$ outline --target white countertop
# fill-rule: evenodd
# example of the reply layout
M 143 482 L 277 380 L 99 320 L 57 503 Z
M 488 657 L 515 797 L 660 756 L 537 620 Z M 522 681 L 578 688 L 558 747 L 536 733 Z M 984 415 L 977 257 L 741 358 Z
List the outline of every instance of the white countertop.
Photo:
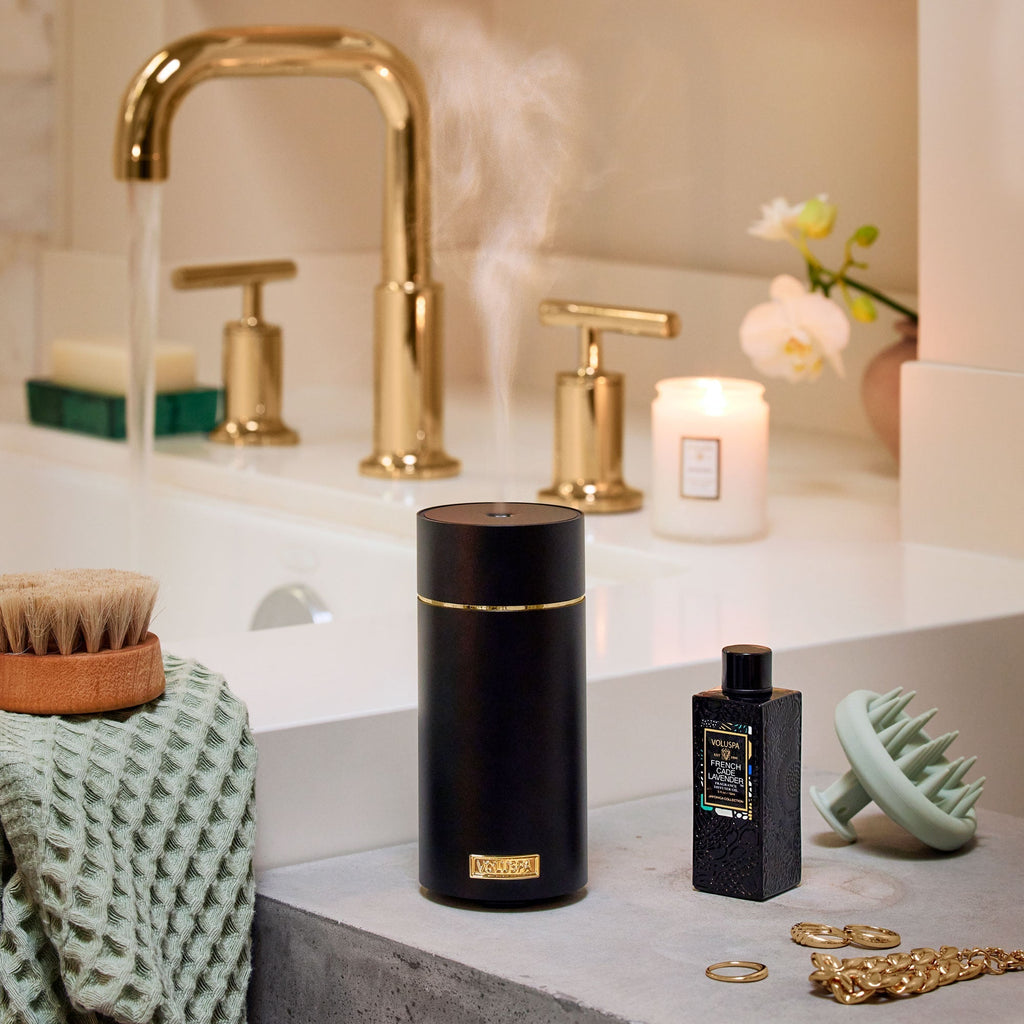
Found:
M 675 542 L 652 534 L 649 509 L 618 515 L 588 515 L 587 533 L 595 580 L 611 583 L 599 596 L 615 619 L 601 646 L 591 650 L 590 672 L 594 678 L 716 656 L 721 646 L 744 634 L 782 648 L 1024 613 L 1024 561 L 904 543 L 899 538 L 899 471 L 887 453 L 874 441 L 774 427 L 769 449 L 769 535 L 753 542 L 717 544 Z M 411 544 L 417 509 L 454 501 L 535 500 L 537 490 L 551 483 L 553 410 L 546 399 L 518 403 L 513 415 L 508 480 L 502 480 L 503 457 L 495 455 L 495 427 L 486 400 L 474 394 L 448 397 L 447 450 L 463 460 L 463 474 L 448 480 L 392 483 L 359 476 L 356 463 L 369 452 L 367 400 L 345 399 L 326 423 L 303 427 L 303 444 L 294 449 L 235 450 L 191 438 L 162 440 L 158 451 L 168 456 L 159 473 L 192 489 L 378 531 Z M 624 476 L 631 485 L 650 491 L 649 417 L 643 409 L 629 414 Z M 670 629 L 654 628 L 651 605 L 677 613 Z M 212 471 L 230 465 L 233 474 Z
M 748 543 L 708 544 L 677 543 L 653 536 L 648 511 L 587 517 L 590 792 L 595 805 L 677 788 L 686 780 L 676 752 L 688 718 L 689 693 L 716 685 L 721 647 L 755 641 L 774 648 L 777 682 L 805 691 L 805 749 L 818 765 L 840 769 L 845 764 L 830 725 L 834 704 L 853 688 L 918 687 L 922 706 L 939 705 L 943 727 L 961 729 L 961 754 L 1017 749 L 1024 712 L 1012 667 L 1024 660 L 1024 561 L 903 543 L 899 538 L 897 469 L 881 447 L 870 441 L 774 428 L 770 447 L 768 536 Z M 260 862 L 268 865 L 399 842 L 415 833 L 416 619 L 414 545 L 416 509 L 454 501 L 529 500 L 551 481 L 553 410 L 547 400 L 517 406 L 513 419 L 510 483 L 501 479 L 488 403 L 479 396 L 448 395 L 447 450 L 464 461 L 461 477 L 407 484 L 360 477 L 356 465 L 369 452 L 369 397 L 356 395 L 332 405 L 313 400 L 299 409 L 330 409 L 321 420 L 291 416 L 304 438 L 294 449 L 233 449 L 188 437 L 159 441 L 153 471 L 159 495 L 176 494 L 179 511 L 252 521 L 270 541 L 246 551 L 233 540 L 207 553 L 195 576 L 222 584 L 245 576 L 230 557 L 257 564 L 266 580 L 306 579 L 344 608 L 332 624 L 249 633 L 188 626 L 160 633 L 166 648 L 220 671 L 248 705 L 265 767 L 264 822 L 286 812 Z M 123 466 L 124 446 L 24 426 L 0 429 L 0 448 L 102 470 Z M 1003 766 L 978 764 L 991 778 L 984 802 L 1014 812 L 1024 807 L 1024 751 Z M 629 484 L 647 490 L 650 484 L 649 423 L 643 409 L 628 418 L 624 475 Z M 339 803 L 340 813 L 308 825 L 292 794 L 310 786 Z M 978 688 L 990 687 L 991 701 L 970 696 Z M 371 581 L 379 598 L 362 598 Z M 241 594 L 240 604 L 263 595 Z

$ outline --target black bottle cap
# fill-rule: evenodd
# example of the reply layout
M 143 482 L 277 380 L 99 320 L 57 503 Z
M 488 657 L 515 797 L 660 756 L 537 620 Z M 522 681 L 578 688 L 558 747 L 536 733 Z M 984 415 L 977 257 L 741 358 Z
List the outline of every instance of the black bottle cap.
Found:
M 545 605 L 579 599 L 585 592 L 583 514 L 567 506 L 516 502 L 491 502 L 444 505 L 422 510 L 417 514 L 417 587 L 420 598 L 457 605 L 498 607 Z
M 725 695 L 740 697 L 764 696 L 772 694 L 772 652 L 770 648 L 759 645 L 731 645 L 722 649 L 722 690 Z

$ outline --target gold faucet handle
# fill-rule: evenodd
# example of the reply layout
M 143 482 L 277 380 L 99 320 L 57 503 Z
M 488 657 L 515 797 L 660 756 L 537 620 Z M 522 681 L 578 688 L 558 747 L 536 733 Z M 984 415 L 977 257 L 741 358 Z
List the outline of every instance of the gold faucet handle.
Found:
M 579 329 L 580 348 L 579 373 L 595 372 L 601 369 L 600 333 L 607 331 L 626 335 L 668 338 L 676 336 L 680 328 L 679 318 L 674 312 L 624 307 L 607 306 L 575 301 L 548 299 L 541 302 L 539 312 L 541 323 L 554 326 L 573 326 Z
M 642 507 L 643 494 L 627 485 L 622 476 L 624 425 L 624 374 L 605 372 L 601 365 L 600 335 L 604 330 L 628 335 L 670 338 L 679 332 L 679 318 L 671 312 L 550 299 L 540 303 L 539 317 L 545 325 L 578 327 L 580 340 L 580 357 L 578 370 L 556 374 L 554 480 L 551 486 L 539 492 L 538 500 L 568 505 L 587 512 L 612 513 L 634 510 Z
M 214 441 L 237 445 L 291 445 L 298 442 L 298 434 L 281 420 L 282 388 L 282 333 L 279 326 L 262 321 L 262 286 L 269 281 L 294 278 L 297 272 L 296 263 L 286 260 L 275 260 L 179 267 L 171 273 L 173 287 L 181 290 L 238 286 L 243 288 L 243 310 L 241 318 L 225 323 L 223 333 L 224 418 L 209 436 Z
M 298 274 L 296 264 L 289 260 L 273 260 L 215 264 L 181 267 L 174 270 L 171 277 L 172 285 L 178 290 L 239 286 L 243 288 L 243 310 L 242 319 L 259 321 L 262 315 L 262 286 L 269 281 L 292 279 Z

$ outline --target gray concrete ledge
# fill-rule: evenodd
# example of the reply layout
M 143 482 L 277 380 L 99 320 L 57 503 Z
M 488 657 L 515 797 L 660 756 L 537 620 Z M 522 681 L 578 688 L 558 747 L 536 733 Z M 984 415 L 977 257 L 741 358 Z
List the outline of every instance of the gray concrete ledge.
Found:
M 264 896 L 258 897 L 254 933 L 253 978 L 249 996 L 249 1024 L 345 1024 L 395 1022 L 423 1024 L 496 1024 L 515 1021 L 531 1024 L 625 1024 L 624 1020 L 584 1006 L 568 998 L 554 995 L 296 908 Z
M 811 951 L 790 941 L 790 926 L 801 921 L 882 926 L 900 931 L 904 949 L 941 945 L 1022 947 L 1024 934 L 1020 910 L 1020 857 L 1024 847 L 1024 819 L 979 809 L 979 834 L 960 851 L 946 855 L 929 850 L 871 805 L 854 819 L 861 840 L 849 846 L 832 833 L 805 797 L 803 828 L 803 881 L 799 887 L 761 904 L 695 892 L 690 881 L 690 792 L 681 792 L 595 809 L 590 814 L 590 881 L 584 898 L 548 909 L 517 912 L 469 909 L 426 899 L 418 886 L 415 843 L 267 871 L 259 877 L 251 1022 L 260 1024 L 403 1021 L 418 1024 L 488 1024 L 492 1022 L 677 1024 L 763 1019 L 805 1024 L 869 1014 L 842 1006 L 809 983 Z M 925 995 L 876 1005 L 873 1012 L 907 1024 L 953 1021 L 1020 1022 L 1024 972 L 955 983 Z M 760 961 L 770 968 L 766 981 L 743 985 L 716 983 L 703 976 L 706 965 L 730 959 Z M 827 785 L 836 776 L 807 773 L 803 785 Z M 860 955 L 850 947 L 839 956 Z

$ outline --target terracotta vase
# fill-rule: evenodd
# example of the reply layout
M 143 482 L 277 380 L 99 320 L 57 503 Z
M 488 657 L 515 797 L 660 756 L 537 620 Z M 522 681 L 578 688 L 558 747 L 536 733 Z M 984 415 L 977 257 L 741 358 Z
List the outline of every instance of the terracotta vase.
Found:
M 903 363 L 917 358 L 917 322 L 903 319 L 896 326 L 900 336 L 899 340 L 883 349 L 870 361 L 865 370 L 861 384 L 861 396 L 866 415 L 875 433 L 898 462 L 900 443 L 900 373 Z

